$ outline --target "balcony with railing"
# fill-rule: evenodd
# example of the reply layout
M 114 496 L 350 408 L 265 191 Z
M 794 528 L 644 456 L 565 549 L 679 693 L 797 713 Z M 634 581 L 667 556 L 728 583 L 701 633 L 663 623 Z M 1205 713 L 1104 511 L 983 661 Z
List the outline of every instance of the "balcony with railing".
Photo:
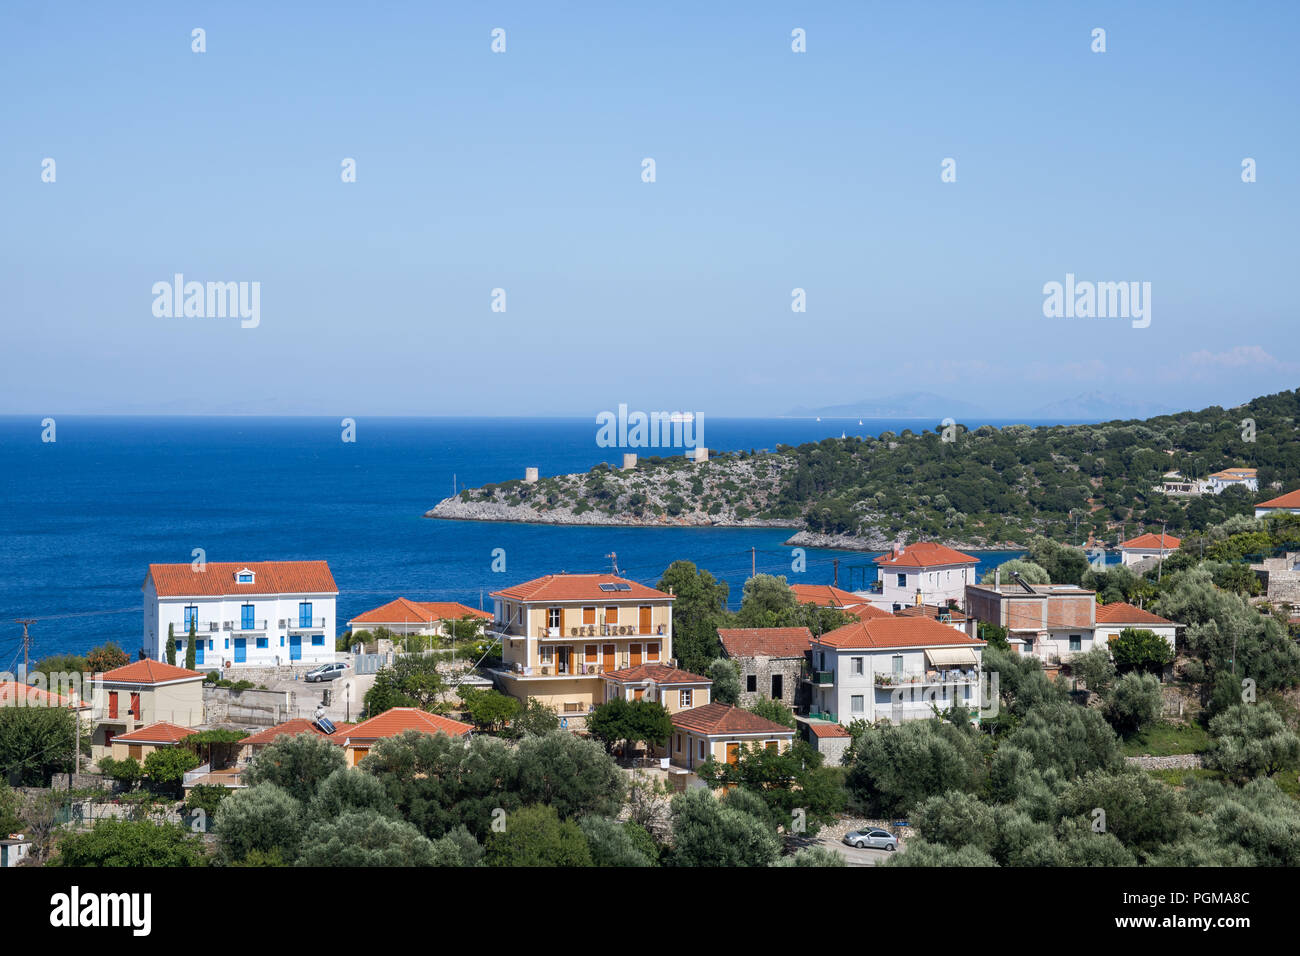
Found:
M 966 685 L 978 683 L 979 671 L 951 669 L 949 670 L 930 670 L 925 672 L 877 673 L 873 676 L 875 687 L 925 686 L 946 685 Z
M 303 617 L 282 619 L 279 627 L 292 631 L 323 630 L 326 626 L 326 619 L 322 617 L 317 618 Z
M 813 669 L 807 672 L 806 679 L 815 686 L 833 686 L 835 681 L 835 676 L 834 671 Z
M 249 618 L 233 622 L 234 626 L 232 630 L 250 633 L 253 632 L 266 632 L 268 625 L 268 619 L 255 619 Z

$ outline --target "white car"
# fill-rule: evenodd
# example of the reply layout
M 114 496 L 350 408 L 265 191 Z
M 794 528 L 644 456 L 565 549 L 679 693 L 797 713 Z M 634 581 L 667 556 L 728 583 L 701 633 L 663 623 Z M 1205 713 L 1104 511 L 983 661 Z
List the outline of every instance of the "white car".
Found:
M 335 662 L 322 665 L 304 674 L 304 681 L 309 682 L 332 681 L 345 675 L 350 665 L 345 662 Z

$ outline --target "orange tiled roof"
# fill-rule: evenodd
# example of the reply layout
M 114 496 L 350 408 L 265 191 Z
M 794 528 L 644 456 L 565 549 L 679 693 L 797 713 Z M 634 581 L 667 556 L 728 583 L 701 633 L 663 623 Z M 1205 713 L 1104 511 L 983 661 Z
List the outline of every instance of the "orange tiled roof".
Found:
M 1212 478 L 1221 478 L 1231 480 L 1242 480 L 1257 477 L 1257 470 L 1253 468 L 1229 468 L 1209 475 Z
M 950 617 L 952 623 L 962 623 L 967 620 L 966 615 L 956 608 L 943 608 L 930 604 L 906 606 L 894 613 L 898 616 L 922 616 L 937 620 L 940 613 L 947 613 Z
M 672 724 L 681 730 L 694 732 L 706 735 L 738 734 L 793 735 L 794 731 L 790 728 L 766 719 L 735 706 L 718 703 L 711 703 L 673 714 Z
M 898 554 L 889 552 L 874 559 L 875 563 L 882 566 L 919 568 L 958 564 L 978 564 L 978 559 L 938 543 L 932 542 L 918 542 L 907 546 Z
M 718 629 L 718 635 L 725 651 L 729 657 L 749 657 L 762 656 L 776 658 L 792 658 L 801 657 L 809 650 L 812 637 L 811 631 L 805 627 L 785 627 L 781 628 L 754 628 Z
M 1177 549 L 1180 545 L 1181 539 L 1167 534 L 1163 535 L 1163 542 L 1160 534 L 1148 533 L 1120 543 L 1119 548 L 1124 549 L 1138 549 L 1161 550 Z
M 602 677 L 623 683 L 630 683 L 651 680 L 659 684 L 713 684 L 710 678 L 661 664 L 644 664 L 605 672 Z
M 599 604 L 637 599 L 672 600 L 672 595 L 609 573 L 583 574 L 573 574 L 562 573 L 548 575 L 494 592 L 492 596 L 528 602 L 554 601 L 559 602 L 589 601 Z M 601 584 L 628 584 L 628 590 L 606 591 L 599 589 Z
M 21 700 L 25 706 L 36 707 L 45 707 L 52 706 L 59 707 L 72 706 L 67 698 L 44 689 L 12 680 L 0 681 L 0 706 L 18 706 L 17 702 Z
M 839 724 L 823 723 L 810 723 L 808 726 L 813 735 L 819 738 L 847 738 L 852 736 L 849 731 Z
M 1150 624 L 1170 626 L 1173 622 L 1130 604 L 1122 602 L 1114 602 L 1098 606 L 1096 610 L 1096 624 Z
M 371 741 L 399 735 L 409 729 L 432 734 L 442 731 L 451 736 L 463 736 L 474 730 L 471 725 L 410 707 L 397 707 L 350 727 L 344 739 L 346 744 L 361 741 Z
M 871 604 L 863 604 L 858 606 L 842 609 L 847 613 L 855 616 L 863 620 L 893 616 L 892 612 L 886 611 Z
M 139 660 L 115 669 L 95 675 L 95 681 L 152 685 L 188 679 L 204 678 L 204 673 L 149 659 Z
M 322 560 L 305 561 L 271 561 L 246 563 L 208 562 L 203 571 L 196 571 L 191 564 L 150 564 L 148 573 L 159 596 L 171 597 L 279 594 L 337 594 L 338 590 L 327 563 Z M 254 581 L 250 584 L 237 583 L 236 574 L 244 569 L 254 572 Z
M 1273 499 L 1255 505 L 1256 508 L 1300 508 L 1300 489 L 1297 489 Z
M 116 742 L 131 743 L 147 743 L 171 746 L 198 732 L 192 728 L 184 727 L 168 722 L 157 722 L 129 733 L 115 736 L 111 738 L 110 743 Z
M 399 596 L 394 600 L 352 618 L 350 624 L 388 624 L 421 623 L 430 624 L 437 621 L 456 620 L 469 616 L 491 621 L 492 613 L 472 608 L 459 602 L 416 602 Z
M 986 642 L 971 638 L 949 626 L 927 617 L 917 616 L 891 617 L 854 622 L 823 635 L 817 643 L 834 648 L 891 649 L 895 648 L 964 645 L 981 648 Z
M 259 732 L 238 742 L 240 746 L 249 745 L 259 746 L 269 744 L 282 735 L 295 736 L 302 733 L 311 733 L 333 743 L 342 745 L 346 737 L 346 733 L 356 725 L 348 723 L 335 723 L 336 731 L 334 735 L 328 735 L 315 726 L 313 721 L 306 719 L 293 719 L 286 722 Z
M 832 585 L 817 585 L 795 584 L 790 586 L 796 597 L 796 601 L 800 604 L 811 603 L 820 607 L 843 608 L 863 604 L 867 599 L 852 592 L 841 589 Z

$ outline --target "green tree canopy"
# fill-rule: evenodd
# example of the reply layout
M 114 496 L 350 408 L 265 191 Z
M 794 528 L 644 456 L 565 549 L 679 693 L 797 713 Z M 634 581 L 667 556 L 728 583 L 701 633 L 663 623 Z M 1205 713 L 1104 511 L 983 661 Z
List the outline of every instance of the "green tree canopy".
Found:
M 436 857 L 434 845 L 414 826 L 371 809 L 347 810 L 337 817 L 317 819 L 308 826 L 303 836 L 297 864 L 301 866 L 330 867 L 406 867 L 435 865 Z
M 89 832 L 68 834 L 59 841 L 57 854 L 48 865 L 70 867 L 128 867 L 132 868 L 189 867 L 205 865 L 206 859 L 201 842 L 188 834 L 183 827 L 173 824 L 161 825 L 145 821 L 99 820 Z
M 577 822 L 570 820 L 561 820 L 554 807 L 543 805 L 522 807 L 507 816 L 504 830 L 491 833 L 487 841 L 484 863 L 490 866 L 531 867 L 580 867 L 591 866 L 593 862 L 586 838 Z
M 310 803 L 321 783 L 337 770 L 343 768 L 346 762 L 342 748 L 312 733 L 305 732 L 294 736 L 282 735 L 259 751 L 242 774 L 244 782 L 251 787 L 264 783 L 275 784 L 301 804 Z

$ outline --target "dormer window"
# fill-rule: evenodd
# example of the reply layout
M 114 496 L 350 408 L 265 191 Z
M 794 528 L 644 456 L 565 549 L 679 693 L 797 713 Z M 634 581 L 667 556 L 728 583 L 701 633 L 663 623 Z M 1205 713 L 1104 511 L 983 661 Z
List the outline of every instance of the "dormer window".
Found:
M 235 574 L 236 582 L 240 584 L 254 584 L 255 575 L 254 572 L 248 569 L 242 569 Z

